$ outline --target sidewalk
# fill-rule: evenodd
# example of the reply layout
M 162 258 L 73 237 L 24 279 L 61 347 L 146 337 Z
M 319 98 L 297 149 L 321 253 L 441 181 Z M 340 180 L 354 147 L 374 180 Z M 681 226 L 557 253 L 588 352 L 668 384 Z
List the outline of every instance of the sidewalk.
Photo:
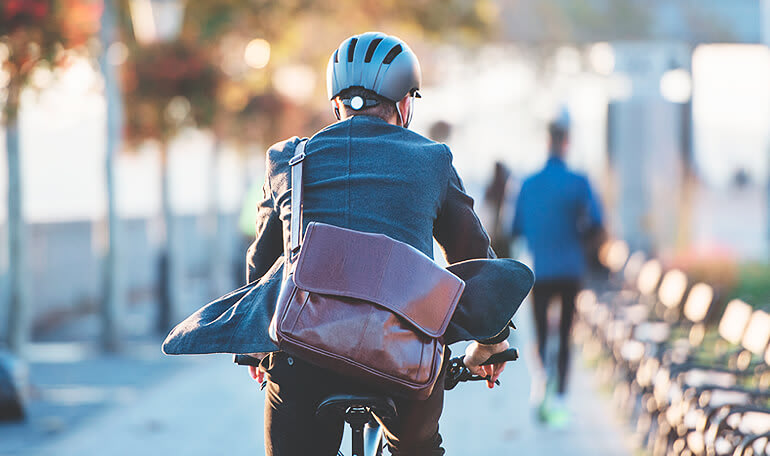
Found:
M 228 356 L 164 357 L 155 342 L 145 341 L 132 349 L 131 356 L 104 356 L 86 351 L 67 368 L 67 378 L 62 378 L 62 365 L 32 364 L 32 377 L 41 394 L 32 404 L 30 422 L 20 425 L 0 425 L 0 456 L 165 455 L 169 454 L 248 456 L 263 454 L 262 417 L 263 396 L 244 368 L 233 365 Z M 489 390 L 481 383 L 464 384 L 447 394 L 441 429 L 448 455 L 492 454 L 616 456 L 631 455 L 624 426 L 614 419 L 607 398 L 597 394 L 590 374 L 575 360 L 569 405 L 574 412 L 573 425 L 568 431 L 558 432 L 541 429 L 534 421 L 529 399 L 528 348 L 519 342 L 523 359 L 509 365 L 501 378 L 502 387 Z M 67 398 L 84 401 L 87 405 L 67 409 L 60 403 Z M 521 328 L 520 341 L 528 340 L 526 328 Z M 50 404 L 58 395 L 59 409 Z M 516 319 L 526 322 L 527 315 Z
M 73 456 L 108 454 L 112 456 L 184 454 L 200 456 L 218 454 L 251 456 L 262 453 L 262 394 L 243 369 L 234 366 L 226 356 L 202 356 L 189 362 L 187 366 L 138 394 L 135 400 L 126 400 L 81 421 L 76 428 L 64 430 L 59 438 L 29 442 L 23 447 L 7 452 L 5 437 L 0 439 L 0 455 Z M 502 376 L 503 387 L 489 391 L 481 384 L 464 384 L 448 394 L 441 426 L 448 454 L 492 454 L 618 456 L 631 454 L 621 425 L 614 420 L 606 398 L 597 397 L 592 387 L 589 374 L 581 368 L 575 371 L 570 405 L 575 413 L 572 429 L 561 432 L 547 431 L 533 423 L 528 398 L 528 380 L 524 363 L 510 367 Z

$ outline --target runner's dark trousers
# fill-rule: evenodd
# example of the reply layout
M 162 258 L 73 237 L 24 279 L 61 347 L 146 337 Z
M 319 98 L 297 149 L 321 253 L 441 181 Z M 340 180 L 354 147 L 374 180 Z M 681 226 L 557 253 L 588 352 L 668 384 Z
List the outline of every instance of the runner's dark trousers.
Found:
M 344 420 L 319 420 L 315 415 L 316 407 L 323 399 L 332 394 L 372 394 L 377 392 L 350 379 L 310 364 L 281 352 L 275 352 L 261 363 L 268 374 L 265 403 L 265 447 L 267 456 L 336 456 L 342 439 Z M 387 423 L 386 436 L 391 454 L 395 456 L 434 456 L 445 455 L 441 445 L 442 440 L 438 432 L 438 423 L 443 407 L 443 371 L 429 399 L 421 401 L 393 397 L 399 415 L 395 422 Z
M 562 279 L 558 280 L 547 280 L 537 281 L 533 287 L 534 315 L 537 337 L 537 343 L 539 356 L 544 365 L 546 357 L 546 340 L 548 333 L 547 311 L 552 298 L 556 296 L 560 298 L 561 304 L 561 314 L 559 326 L 559 330 L 558 375 L 557 382 L 558 393 L 563 394 L 566 390 L 566 384 L 569 365 L 570 349 L 570 336 L 575 308 L 575 299 L 580 287 L 580 281 L 575 279 Z

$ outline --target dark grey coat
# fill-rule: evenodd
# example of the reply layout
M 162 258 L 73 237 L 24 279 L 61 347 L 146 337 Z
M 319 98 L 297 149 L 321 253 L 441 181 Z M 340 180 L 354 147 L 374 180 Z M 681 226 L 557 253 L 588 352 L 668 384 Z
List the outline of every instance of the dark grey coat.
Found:
M 452 156 L 447 146 L 430 140 L 416 133 L 369 116 L 356 116 L 329 126 L 312 137 L 307 144 L 304 165 L 304 228 L 311 220 L 366 232 L 377 232 L 411 245 L 432 258 L 434 236 L 442 248 L 448 262 L 494 258 L 487 235 L 473 209 L 473 200 L 467 195 L 452 163 Z M 176 327 L 164 343 L 165 353 L 257 353 L 277 350 L 266 334 L 282 281 L 284 251 L 289 251 L 291 191 L 291 171 L 288 164 L 300 139 L 296 137 L 274 145 L 268 150 L 263 201 L 259 204 L 255 240 L 247 253 L 248 285 L 207 305 Z M 464 262 L 450 268 L 468 283 L 445 337 L 448 343 L 460 340 L 485 339 L 499 334 L 528 292 L 533 280 L 531 270 L 512 260 Z

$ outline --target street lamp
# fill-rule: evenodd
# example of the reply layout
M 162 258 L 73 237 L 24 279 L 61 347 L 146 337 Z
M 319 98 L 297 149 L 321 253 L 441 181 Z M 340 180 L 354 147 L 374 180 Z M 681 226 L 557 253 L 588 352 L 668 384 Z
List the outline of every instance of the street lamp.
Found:
M 129 4 L 132 23 L 136 39 L 140 44 L 145 45 L 157 42 L 169 42 L 177 38 L 181 32 L 184 16 L 185 0 L 130 0 Z

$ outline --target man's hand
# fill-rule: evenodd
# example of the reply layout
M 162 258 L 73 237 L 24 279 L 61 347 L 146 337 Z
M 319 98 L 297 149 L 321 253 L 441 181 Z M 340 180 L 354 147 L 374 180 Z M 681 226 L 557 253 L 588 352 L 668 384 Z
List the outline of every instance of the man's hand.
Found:
M 257 367 L 253 366 L 248 366 L 250 376 L 259 383 L 263 383 L 264 379 L 264 372 Z
M 495 382 L 503 371 L 506 362 L 483 366 L 479 365 L 484 362 L 494 354 L 505 351 L 509 348 L 509 344 L 506 340 L 497 344 L 487 345 L 474 342 L 466 348 L 465 356 L 463 361 L 466 367 L 474 374 L 484 377 L 489 375 L 491 379 L 487 381 L 488 388 L 493 388 Z
M 264 379 L 264 373 L 259 367 L 253 366 L 247 366 L 250 374 L 251 378 L 255 380 L 259 383 L 263 383 Z M 254 353 L 246 355 L 260 360 L 262 360 L 269 353 Z

